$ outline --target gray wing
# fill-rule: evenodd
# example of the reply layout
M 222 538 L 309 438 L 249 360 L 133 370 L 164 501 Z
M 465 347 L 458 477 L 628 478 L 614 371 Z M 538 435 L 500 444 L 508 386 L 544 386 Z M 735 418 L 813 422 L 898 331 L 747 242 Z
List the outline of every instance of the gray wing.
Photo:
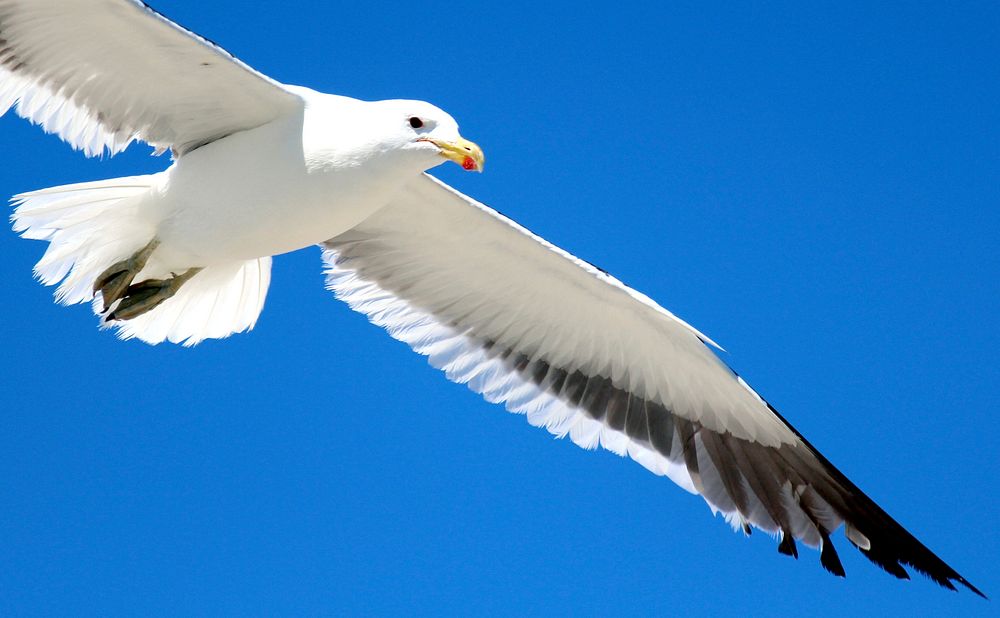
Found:
M 843 524 L 846 538 L 874 562 L 897 577 L 909 577 L 901 565 L 907 563 L 949 589 L 955 580 L 979 592 L 899 525 L 824 458 L 709 349 L 704 336 L 644 296 L 592 266 L 551 245 L 496 212 L 424 174 L 388 206 L 352 230 L 324 243 L 329 287 L 348 304 L 424 356 L 451 379 L 527 417 L 528 421 L 589 449 L 600 447 L 631 457 L 656 474 L 665 475 L 689 491 L 699 494 L 736 529 L 759 528 L 780 536 L 779 552 L 797 557 L 796 539 L 819 549 L 822 565 L 837 576 L 845 573 L 829 536 Z
M 137 0 L 0 0 L 0 116 L 16 104 L 16 112 L 60 137 L 89 156 L 120 151 L 137 138 L 161 150 L 173 148 L 179 155 L 232 133 L 259 126 L 301 107 L 300 99 L 207 40 L 177 25 Z

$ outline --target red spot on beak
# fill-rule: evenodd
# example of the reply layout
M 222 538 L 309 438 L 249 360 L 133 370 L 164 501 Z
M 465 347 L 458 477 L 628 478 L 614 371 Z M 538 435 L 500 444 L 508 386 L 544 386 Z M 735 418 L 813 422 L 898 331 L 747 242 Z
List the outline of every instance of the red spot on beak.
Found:
M 472 171 L 477 169 L 477 164 L 475 160 L 470 156 L 466 156 L 463 160 L 462 164 L 462 168 L 468 171 Z

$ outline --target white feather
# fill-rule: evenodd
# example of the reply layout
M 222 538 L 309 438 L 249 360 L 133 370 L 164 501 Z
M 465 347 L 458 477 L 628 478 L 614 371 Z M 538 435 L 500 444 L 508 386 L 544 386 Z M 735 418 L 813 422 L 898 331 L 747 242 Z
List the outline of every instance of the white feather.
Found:
M 339 260 L 337 252 L 329 250 L 324 253 L 327 270 L 327 285 L 340 300 L 369 317 L 373 324 L 385 328 L 391 336 L 411 346 L 415 351 L 428 357 L 431 365 L 445 370 L 450 380 L 464 382 L 474 392 L 481 393 L 492 402 L 505 403 L 508 411 L 526 415 L 532 425 L 543 427 L 558 438 L 569 435 L 573 443 L 592 450 L 598 444 L 620 455 L 629 455 L 655 474 L 665 475 L 687 491 L 695 494 L 694 485 L 684 466 L 645 446 L 632 441 L 624 434 L 588 417 L 582 410 L 570 406 L 538 385 L 532 383 L 507 370 L 498 359 L 490 356 L 479 342 L 439 322 L 434 316 L 413 307 L 388 293 L 373 282 L 366 281 L 349 267 L 350 260 Z M 393 311 L 383 310 L 390 305 Z
M 337 268 L 349 271 L 363 268 L 336 286 L 355 308 L 390 330 L 406 330 L 403 339 L 421 354 L 431 354 L 434 366 L 454 362 L 454 348 L 425 350 L 420 338 L 433 331 L 427 320 L 456 326 L 456 333 L 472 332 L 479 341 L 488 341 L 568 371 L 601 372 L 617 386 L 639 397 L 657 402 L 674 413 L 718 432 L 730 432 L 738 437 L 771 446 L 798 442 L 793 432 L 713 354 L 700 333 L 603 272 L 557 248 L 485 206 L 425 175 L 413 181 L 388 205 L 351 230 L 327 242 L 340 256 Z M 529 398 L 523 402 L 531 423 L 569 431 L 569 417 Z M 382 318 L 394 297 L 403 298 L 409 306 L 425 309 L 420 328 Z M 627 448 L 618 436 L 601 434 L 600 443 L 613 452 L 624 453 Z
M 50 241 L 48 249 L 35 268 L 36 277 L 45 285 L 57 285 L 56 298 L 62 305 L 92 301 L 95 313 L 102 312 L 103 300 L 94 296 L 93 283 L 109 265 L 129 257 L 148 243 L 156 234 L 155 212 L 147 203 L 164 182 L 164 174 L 157 174 L 61 186 L 14 196 L 13 229 L 25 237 Z M 218 338 L 252 328 L 263 306 L 270 278 L 270 257 L 216 264 L 206 268 L 182 286 L 178 293 L 150 312 L 127 322 L 104 323 L 106 327 L 114 326 L 122 338 L 137 338 L 152 344 L 167 341 L 192 345 L 207 338 Z M 171 277 L 170 266 L 152 259 L 136 280 Z
M 46 132 L 54 133 L 89 156 L 119 152 L 137 138 L 164 150 L 172 146 L 181 153 L 208 141 L 266 123 L 302 105 L 300 99 L 276 83 L 246 66 L 221 48 L 171 22 L 137 0 L 0 0 L 0 116 L 14 105 L 18 114 L 40 125 Z

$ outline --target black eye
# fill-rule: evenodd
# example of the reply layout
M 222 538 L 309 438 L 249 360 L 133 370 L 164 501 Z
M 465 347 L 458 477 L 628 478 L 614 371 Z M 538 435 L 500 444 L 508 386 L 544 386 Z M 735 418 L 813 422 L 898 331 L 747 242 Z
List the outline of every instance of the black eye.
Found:
M 425 125 L 422 119 L 414 116 L 409 118 L 409 123 L 412 128 L 417 129 L 421 128 Z

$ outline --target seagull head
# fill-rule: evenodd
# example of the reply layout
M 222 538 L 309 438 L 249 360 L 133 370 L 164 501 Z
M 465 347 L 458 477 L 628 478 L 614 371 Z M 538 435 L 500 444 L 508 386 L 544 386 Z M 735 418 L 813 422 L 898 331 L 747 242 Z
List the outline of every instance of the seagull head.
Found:
M 416 153 L 426 158 L 427 169 L 448 161 L 453 161 L 468 171 L 482 172 L 486 157 L 478 145 L 464 138 L 459 134 L 458 125 L 450 115 L 435 106 L 423 101 L 400 100 L 380 101 L 388 121 L 394 125 L 399 149 Z

